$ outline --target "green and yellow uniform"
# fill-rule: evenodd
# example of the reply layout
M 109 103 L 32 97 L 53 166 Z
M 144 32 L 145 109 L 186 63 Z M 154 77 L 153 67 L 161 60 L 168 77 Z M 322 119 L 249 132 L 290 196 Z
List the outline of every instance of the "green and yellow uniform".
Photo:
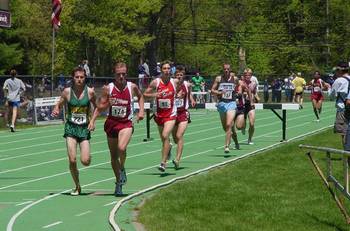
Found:
M 90 109 L 90 103 L 88 95 L 88 89 L 86 85 L 83 94 L 84 94 L 83 98 L 79 100 L 76 96 L 74 92 L 71 87 L 70 99 L 67 104 L 66 120 L 65 129 L 63 137 L 71 137 L 76 138 L 79 143 L 84 140 L 88 140 L 91 138 L 90 133 L 88 129 Z

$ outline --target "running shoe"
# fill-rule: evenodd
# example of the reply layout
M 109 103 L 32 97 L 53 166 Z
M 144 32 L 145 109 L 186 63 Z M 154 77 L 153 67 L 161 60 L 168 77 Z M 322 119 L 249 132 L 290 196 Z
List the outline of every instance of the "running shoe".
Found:
M 172 145 L 170 142 L 170 148 L 168 153 L 167 160 L 170 160 L 171 159 L 171 155 Z
M 247 143 L 249 145 L 253 145 L 254 143 L 250 140 L 248 140 Z
M 127 181 L 127 177 L 126 172 L 124 167 L 122 170 L 121 168 L 120 175 L 120 184 L 125 185 Z
M 10 126 L 10 131 L 13 132 L 15 132 L 15 129 L 13 125 Z
M 166 168 L 164 163 L 162 163 L 158 166 L 158 170 L 161 172 L 165 172 L 165 170 Z
M 114 194 L 116 197 L 123 196 L 122 188 L 122 184 L 117 182 L 115 184 L 115 190 Z
M 173 158 L 172 162 L 174 165 L 175 170 L 178 170 L 179 168 L 179 162 L 174 159 Z
M 229 153 L 230 151 L 229 152 L 229 147 L 227 146 L 225 146 L 224 151 L 225 153 Z
M 81 194 L 81 189 L 82 188 L 78 187 L 74 189 L 73 189 L 70 194 L 72 196 L 77 196 Z
M 239 144 L 235 144 L 235 148 L 236 150 L 240 150 L 240 145 Z

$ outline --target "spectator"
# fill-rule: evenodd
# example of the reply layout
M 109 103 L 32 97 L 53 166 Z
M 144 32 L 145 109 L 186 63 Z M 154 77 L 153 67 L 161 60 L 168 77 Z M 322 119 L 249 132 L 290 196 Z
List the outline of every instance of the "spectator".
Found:
M 280 78 L 276 78 L 278 79 L 273 80 L 272 87 L 272 102 L 275 102 L 280 103 L 281 101 L 281 99 L 282 95 L 281 97 L 282 86 L 282 82 Z
M 264 84 L 263 90 L 264 96 L 264 102 L 267 103 L 269 99 L 269 85 L 267 79 L 265 79 Z
M 139 88 L 142 92 L 143 89 L 143 85 L 145 76 L 145 68 L 141 61 L 138 67 L 138 84 Z
M 191 78 L 192 86 L 192 92 L 197 92 L 194 94 L 194 98 L 197 103 L 200 103 L 202 100 L 203 99 L 201 94 L 202 90 L 202 87 L 205 86 L 205 81 L 203 77 L 201 76 L 200 75 L 199 71 L 197 71 L 195 76 Z
M 286 102 L 292 102 L 293 97 L 292 92 L 292 91 L 294 88 L 293 83 L 292 85 L 293 77 L 294 76 L 289 76 L 284 79 L 284 88 L 285 92 Z

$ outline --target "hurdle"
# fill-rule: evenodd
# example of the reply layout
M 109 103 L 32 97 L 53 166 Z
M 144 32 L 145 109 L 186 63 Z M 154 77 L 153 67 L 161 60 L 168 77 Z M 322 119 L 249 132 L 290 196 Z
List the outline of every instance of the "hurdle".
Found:
M 331 148 L 323 147 L 318 147 L 307 145 L 302 144 L 298 146 L 302 149 L 307 149 L 308 151 L 306 154 L 310 160 L 318 174 L 332 196 L 338 207 L 345 218 L 347 224 L 350 224 L 350 218 L 348 213 L 342 200 L 337 197 L 336 193 L 337 189 L 341 194 L 341 195 L 350 200 L 349 185 L 349 170 L 350 152 Z M 332 158 L 331 157 L 332 153 L 334 155 L 341 156 L 343 161 L 343 177 L 344 187 L 340 182 L 333 174 Z M 326 177 L 321 169 L 314 159 L 312 155 L 311 151 L 320 152 L 324 152 L 326 155 L 325 162 L 326 160 Z M 334 191 L 331 186 L 331 182 L 334 185 Z
M 300 108 L 299 104 L 287 103 L 257 103 L 253 105 L 255 105 L 255 109 L 258 110 L 270 109 L 281 121 L 282 123 L 282 138 L 281 142 L 287 141 L 286 136 L 287 116 L 287 110 L 299 110 Z M 212 110 L 216 110 L 216 103 L 205 103 L 205 109 Z M 281 115 L 275 110 L 282 110 L 282 115 Z
M 150 141 L 153 139 L 150 136 L 150 120 L 154 117 L 152 116 L 151 115 L 151 105 L 152 107 L 151 103 L 147 102 L 144 103 L 144 107 L 146 114 L 146 138 L 143 139 L 144 142 Z M 139 109 L 139 104 L 135 102 L 133 105 L 134 109 Z

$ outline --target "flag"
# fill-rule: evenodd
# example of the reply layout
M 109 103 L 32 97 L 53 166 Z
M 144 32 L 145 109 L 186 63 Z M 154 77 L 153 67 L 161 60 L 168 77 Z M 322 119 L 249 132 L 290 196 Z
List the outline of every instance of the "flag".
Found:
M 60 15 L 62 7 L 61 0 L 52 0 L 52 10 L 51 21 L 53 28 L 57 30 L 61 25 L 60 20 Z

